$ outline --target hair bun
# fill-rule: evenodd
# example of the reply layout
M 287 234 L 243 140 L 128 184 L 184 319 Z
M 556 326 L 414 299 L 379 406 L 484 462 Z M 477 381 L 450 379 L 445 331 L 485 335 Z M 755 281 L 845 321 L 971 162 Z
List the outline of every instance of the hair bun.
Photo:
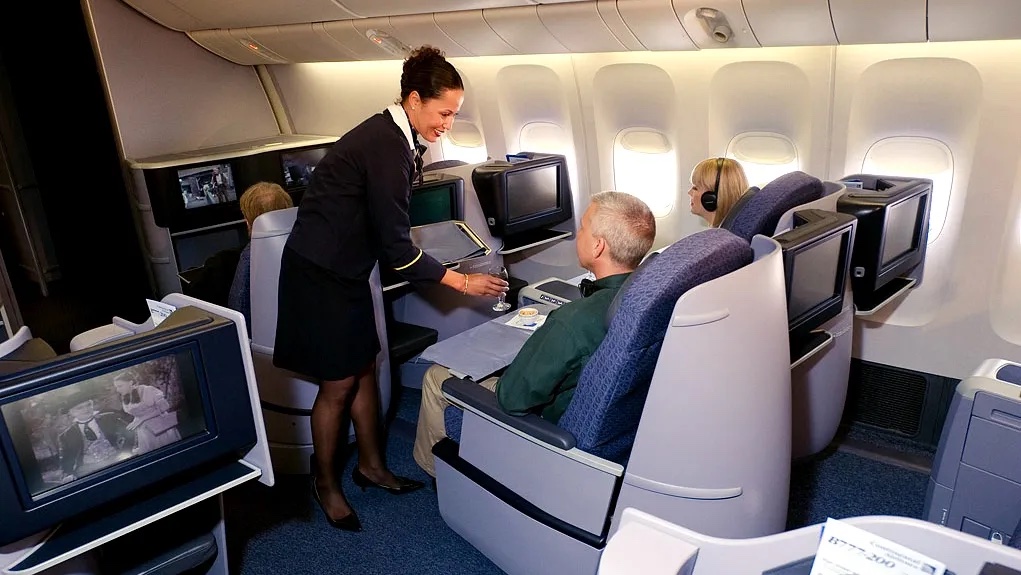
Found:
M 420 66 L 432 63 L 439 63 L 436 61 L 445 61 L 444 52 L 437 48 L 429 45 L 424 45 L 414 49 L 405 61 L 402 69 L 406 73 Z

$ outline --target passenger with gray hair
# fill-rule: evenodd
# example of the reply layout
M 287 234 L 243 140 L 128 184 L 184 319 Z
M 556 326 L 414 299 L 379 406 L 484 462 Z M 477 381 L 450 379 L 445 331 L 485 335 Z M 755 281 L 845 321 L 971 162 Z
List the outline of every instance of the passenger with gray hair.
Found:
M 582 298 L 568 303 L 551 312 L 545 322 L 530 336 L 513 361 L 499 378 L 491 377 L 479 383 L 495 392 L 501 406 L 508 413 L 519 415 L 535 413 L 554 423 L 560 419 L 570 402 L 584 366 L 606 335 L 605 316 L 612 301 L 627 278 L 638 266 L 653 244 L 656 233 L 655 219 L 647 204 L 630 194 L 610 191 L 596 194 L 582 217 L 576 240 L 578 263 L 596 276 L 594 281 L 584 280 L 581 286 Z M 423 380 L 422 397 L 414 449 L 415 460 L 429 475 L 436 476 L 432 446 L 445 437 L 443 412 L 449 404 L 442 396 L 441 385 L 450 375 L 447 368 L 438 364 L 430 367 Z

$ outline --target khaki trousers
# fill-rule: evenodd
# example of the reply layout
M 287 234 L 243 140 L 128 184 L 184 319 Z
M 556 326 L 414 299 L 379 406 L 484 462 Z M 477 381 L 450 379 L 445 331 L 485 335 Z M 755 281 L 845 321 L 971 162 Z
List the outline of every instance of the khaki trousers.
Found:
M 424 471 L 435 478 L 435 467 L 432 447 L 446 436 L 444 422 L 444 410 L 451 403 L 442 396 L 442 382 L 451 377 L 447 368 L 436 363 L 428 369 L 423 379 L 421 391 L 421 402 L 413 454 L 416 461 Z M 490 390 L 495 390 L 498 381 L 498 377 L 489 377 L 478 384 Z

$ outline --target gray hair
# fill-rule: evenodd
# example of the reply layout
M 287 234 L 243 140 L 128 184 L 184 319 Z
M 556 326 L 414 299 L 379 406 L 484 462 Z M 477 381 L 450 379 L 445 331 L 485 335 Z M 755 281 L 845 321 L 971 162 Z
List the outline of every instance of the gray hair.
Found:
M 612 191 L 605 191 L 595 194 L 591 199 L 591 204 L 597 207 L 592 219 L 592 233 L 594 237 L 601 238 L 608 244 L 610 258 L 616 263 L 631 269 L 636 269 L 653 244 L 656 233 L 656 225 L 655 218 L 650 209 L 642 200 L 628 193 Z

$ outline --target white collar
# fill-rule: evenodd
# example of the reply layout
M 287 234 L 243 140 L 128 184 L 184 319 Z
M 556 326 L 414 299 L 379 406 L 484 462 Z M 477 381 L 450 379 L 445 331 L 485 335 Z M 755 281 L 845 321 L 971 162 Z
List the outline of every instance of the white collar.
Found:
M 395 124 L 399 127 L 406 137 L 409 144 L 409 149 L 414 151 L 416 142 L 413 140 L 411 126 L 406 113 L 401 104 L 392 104 L 386 108 L 389 112 L 391 117 Z

